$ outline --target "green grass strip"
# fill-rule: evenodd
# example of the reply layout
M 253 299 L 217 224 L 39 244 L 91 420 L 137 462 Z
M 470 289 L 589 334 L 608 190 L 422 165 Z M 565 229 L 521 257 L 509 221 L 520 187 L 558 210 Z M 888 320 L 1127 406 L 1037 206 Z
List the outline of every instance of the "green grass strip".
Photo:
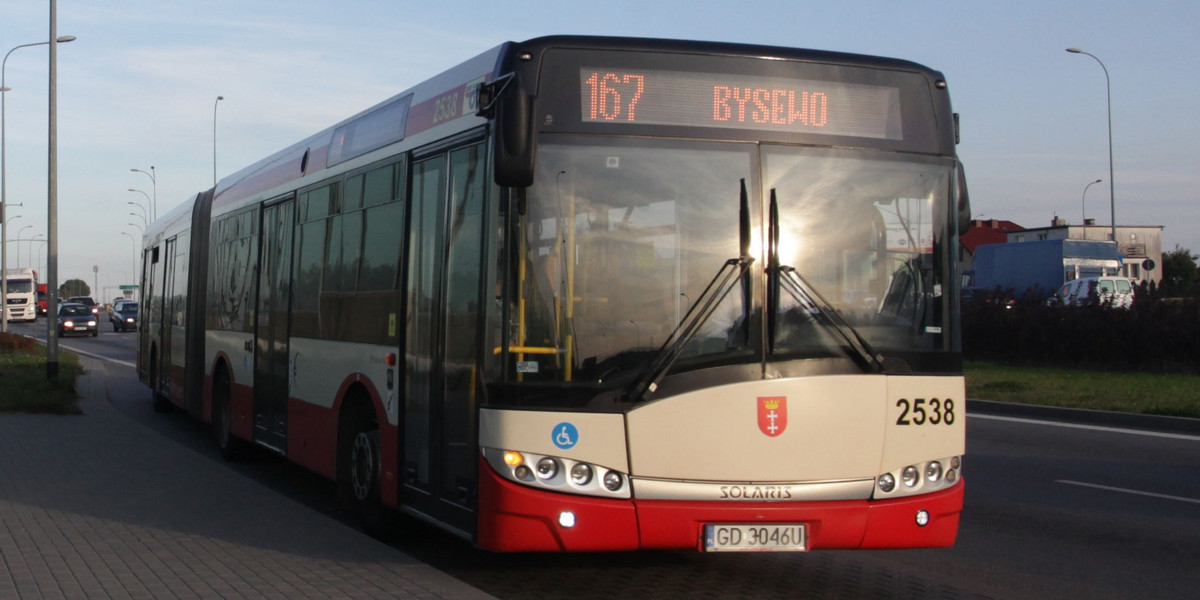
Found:
M 84 372 L 76 355 L 68 352 L 60 353 L 58 377 L 54 382 L 48 379 L 45 347 L 37 344 L 31 339 L 6 333 L 0 333 L 0 412 L 15 412 L 61 414 L 79 414 L 78 397 L 75 387 L 76 378 Z
M 968 397 L 974 399 L 1143 414 L 1200 418 L 1200 377 L 1184 375 L 1103 372 L 1054 368 L 1014 367 L 991 363 L 967 361 L 964 366 Z

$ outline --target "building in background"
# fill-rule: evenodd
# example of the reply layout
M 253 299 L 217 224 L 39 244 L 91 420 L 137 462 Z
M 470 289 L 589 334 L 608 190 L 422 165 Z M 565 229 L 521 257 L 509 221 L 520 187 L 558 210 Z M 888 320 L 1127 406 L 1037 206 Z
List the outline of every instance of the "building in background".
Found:
M 1116 225 L 1117 249 L 1121 261 L 1120 274 L 1137 282 L 1147 281 L 1160 285 L 1162 277 L 1162 225 Z M 1089 219 L 1082 225 L 1071 225 L 1056 216 L 1050 227 L 1012 230 L 1006 233 L 1008 242 L 1018 242 L 1048 240 L 1086 240 L 1109 241 L 1112 234 L 1112 226 L 1095 226 L 1094 219 Z

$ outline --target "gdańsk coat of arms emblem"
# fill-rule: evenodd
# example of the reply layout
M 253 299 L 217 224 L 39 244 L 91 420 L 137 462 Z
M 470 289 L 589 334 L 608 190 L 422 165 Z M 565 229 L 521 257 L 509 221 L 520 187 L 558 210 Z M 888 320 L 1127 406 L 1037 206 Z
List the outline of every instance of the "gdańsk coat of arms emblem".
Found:
M 783 433 L 787 425 L 787 397 L 757 397 L 758 411 L 758 426 L 763 433 L 770 437 L 777 437 Z

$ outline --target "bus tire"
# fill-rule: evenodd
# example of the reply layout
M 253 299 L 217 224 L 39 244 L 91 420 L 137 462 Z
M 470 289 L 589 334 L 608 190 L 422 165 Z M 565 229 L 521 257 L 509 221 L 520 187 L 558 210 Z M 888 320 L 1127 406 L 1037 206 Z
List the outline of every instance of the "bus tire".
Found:
M 212 429 L 215 443 L 223 459 L 227 461 L 237 461 L 245 458 L 247 450 L 246 442 L 232 434 L 232 408 L 231 404 L 232 392 L 230 379 L 226 368 L 222 365 L 217 368 L 213 381 L 212 402 Z
M 357 403 L 344 417 L 346 421 L 340 429 L 339 451 L 338 494 L 341 499 L 361 520 L 364 530 L 374 537 L 381 539 L 391 538 L 394 526 L 394 517 L 391 509 L 383 505 L 381 498 L 381 455 L 380 432 L 377 419 L 367 403 Z

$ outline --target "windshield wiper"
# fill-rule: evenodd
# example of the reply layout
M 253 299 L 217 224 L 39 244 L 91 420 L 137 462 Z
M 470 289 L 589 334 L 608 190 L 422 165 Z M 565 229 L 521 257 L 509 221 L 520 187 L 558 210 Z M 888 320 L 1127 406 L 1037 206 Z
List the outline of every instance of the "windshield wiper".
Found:
M 754 259 L 748 256 L 736 257 L 726 261 L 693 305 L 689 309 L 679 324 L 667 338 L 643 375 L 636 380 L 630 390 L 628 397 L 629 401 L 639 401 L 647 394 L 656 391 L 659 383 L 677 359 L 686 345 L 695 335 L 740 279 Z
M 768 270 L 772 279 L 769 292 L 770 309 L 768 313 L 769 344 L 774 352 L 776 317 L 779 306 L 779 291 L 782 287 L 791 297 L 807 311 L 814 311 L 820 316 L 818 320 L 837 332 L 851 350 L 850 355 L 863 369 L 873 372 L 883 371 L 883 357 L 875 351 L 862 335 L 842 317 L 822 295 L 792 266 L 780 264 L 778 252 L 779 228 L 779 214 L 775 188 L 770 193 L 769 220 L 769 245 Z
M 883 371 L 883 359 L 861 335 L 854 327 L 850 325 L 810 283 L 793 267 L 780 264 L 775 271 L 779 274 L 777 279 L 788 292 L 794 300 L 819 314 L 823 321 L 842 337 L 852 351 L 852 356 L 863 368 L 873 372 Z
M 626 399 L 630 401 L 640 401 L 648 394 L 656 391 L 660 382 L 680 355 L 685 347 L 739 281 L 743 284 L 743 316 L 741 328 L 744 335 L 748 332 L 750 303 L 750 282 L 747 269 L 755 259 L 749 255 L 750 245 L 750 220 L 748 196 L 744 178 L 741 183 L 739 214 L 739 248 L 741 257 L 727 259 L 662 345 L 653 360 L 641 376 L 635 380 Z

